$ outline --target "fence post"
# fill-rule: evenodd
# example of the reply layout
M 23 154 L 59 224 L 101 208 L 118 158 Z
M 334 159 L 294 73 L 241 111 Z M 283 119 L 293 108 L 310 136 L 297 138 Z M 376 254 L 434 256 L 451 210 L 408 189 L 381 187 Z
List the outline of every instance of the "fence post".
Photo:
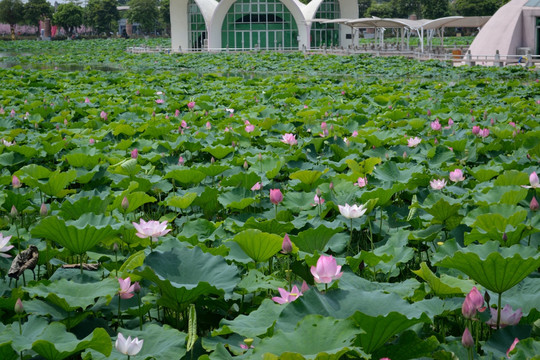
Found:
M 531 67 L 532 65 L 532 55 L 530 49 L 527 49 L 526 54 L 527 55 L 525 55 L 527 59 L 526 64 L 527 67 Z
M 500 60 L 500 55 L 499 50 L 496 50 L 496 52 L 494 60 L 494 66 L 502 67 L 500 66 L 502 66 L 502 62 Z

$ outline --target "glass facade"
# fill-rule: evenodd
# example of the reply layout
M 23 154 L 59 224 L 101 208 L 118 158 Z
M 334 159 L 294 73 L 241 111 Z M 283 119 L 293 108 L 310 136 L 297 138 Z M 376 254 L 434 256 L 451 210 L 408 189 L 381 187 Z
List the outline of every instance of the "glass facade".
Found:
M 324 45 L 327 47 L 340 45 L 340 28 L 339 24 L 325 24 L 313 22 L 311 26 L 310 39 L 310 45 L 313 49 Z M 320 6 L 315 17 L 317 19 L 338 19 L 340 16 L 340 9 L 338 0 L 325 0 Z
M 226 16 L 222 26 L 222 48 L 245 50 L 257 49 L 298 49 L 298 30 L 297 25 L 292 15 L 285 5 L 278 0 L 239 0 L 231 6 Z
M 190 0 L 188 4 L 188 27 L 189 31 L 188 38 L 190 49 L 202 49 L 205 44 L 205 40 L 207 39 L 207 31 L 205 22 L 203 17 L 198 6 L 194 0 Z

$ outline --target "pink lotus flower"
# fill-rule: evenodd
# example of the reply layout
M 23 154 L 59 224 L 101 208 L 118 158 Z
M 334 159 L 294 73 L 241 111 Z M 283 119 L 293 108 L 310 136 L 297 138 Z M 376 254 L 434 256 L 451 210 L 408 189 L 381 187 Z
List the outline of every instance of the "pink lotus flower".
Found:
M 86 97 L 84 101 L 86 103 L 90 103 L 90 101 L 88 97 Z
M 484 303 L 484 298 L 475 286 L 471 290 L 467 295 L 462 305 L 462 313 L 465 318 L 470 319 L 475 317 L 477 311 L 482 312 L 486 309 L 483 305 Z
M 540 207 L 540 205 L 537 200 L 535 196 L 532 197 L 530 204 L 530 210 L 533 211 L 537 211 Z
M 311 272 L 314 277 L 315 282 L 320 283 L 324 283 L 326 284 L 338 279 L 342 276 L 343 272 L 340 272 L 342 266 L 338 266 L 335 259 L 331 256 L 321 255 L 318 260 L 316 267 L 314 266 L 311 267 Z
M 303 295 L 295 284 L 290 292 L 287 292 L 286 290 L 282 288 L 278 288 L 279 294 L 280 292 L 281 297 L 271 297 L 273 298 L 271 299 L 277 303 L 282 304 L 289 303 L 294 301 L 299 297 Z
M 181 114 L 180 113 L 179 109 L 176 109 L 175 112 L 174 116 L 177 117 Z
M 480 126 L 477 125 L 473 126 L 472 131 L 472 132 L 474 135 L 478 135 L 480 132 L 481 131 Z
M 137 159 L 138 155 L 138 151 L 137 148 L 134 148 L 131 152 L 131 158 L 136 159 Z
M 297 142 L 296 138 L 294 134 L 287 133 L 282 136 L 282 142 L 291 146 L 297 144 Z
M 358 135 L 358 131 L 356 130 L 354 130 L 351 135 L 351 137 L 357 137 Z
M 12 178 L 12 187 L 15 188 L 20 188 L 22 185 L 19 179 L 16 175 L 13 175 Z
M 490 132 L 488 128 L 486 128 L 479 131 L 481 132 L 477 133 L 479 134 L 477 135 L 481 137 L 484 138 L 488 137 Z
M 280 190 L 281 189 L 270 189 L 270 201 L 275 205 L 279 204 L 283 199 L 283 195 Z
M 45 217 L 43 216 L 47 216 L 48 212 L 48 211 L 47 207 L 45 203 L 42 203 L 40 207 L 40 216 Z
M 134 284 L 131 284 L 131 280 L 129 276 L 125 279 L 119 278 L 118 279 L 120 286 L 120 290 L 118 293 L 121 299 L 128 299 L 134 296 Z
M 172 230 L 167 228 L 168 224 L 166 220 L 161 223 L 158 221 L 151 220 L 147 222 L 140 218 L 140 223 L 131 222 L 137 231 L 136 235 L 140 238 L 144 238 L 151 237 L 153 242 L 157 242 L 159 236 L 163 236 Z
M 533 188 L 535 189 L 540 187 L 540 181 L 538 176 L 536 172 L 532 172 L 529 177 L 530 185 L 531 186 L 522 185 L 523 188 Z
M 321 205 L 323 204 L 325 200 L 321 197 L 320 197 L 316 194 L 314 197 L 314 203 L 310 204 L 313 206 Z
M 507 358 L 510 358 L 509 353 L 510 355 L 510 352 L 514 350 L 516 345 L 517 345 L 518 342 L 519 344 L 519 339 L 517 338 L 515 338 L 513 342 L 509 348 L 506 353 Z
M 511 307 L 507 303 L 501 311 L 500 316 L 501 316 L 500 321 L 500 327 L 503 328 L 510 325 L 510 326 L 517 325 L 520 321 L 522 315 L 521 307 L 514 312 Z M 493 328 L 497 328 L 497 309 L 493 308 L 490 308 L 491 316 L 490 320 L 485 323 Z
M 367 209 L 368 208 L 364 208 L 364 205 L 359 205 L 361 206 L 356 205 L 350 206 L 347 202 L 344 206 L 340 205 L 338 205 L 339 210 L 342 216 L 343 216 L 348 219 L 351 219 L 360 217 L 366 213 Z
M 248 133 L 250 133 L 254 131 L 255 127 L 254 125 L 250 124 L 250 122 L 246 120 L 245 123 L 246 127 L 245 125 L 245 131 Z
M 435 190 L 440 190 L 446 186 L 446 180 L 442 179 L 434 179 L 430 181 L 430 186 Z
M 158 104 L 160 104 L 164 103 L 164 100 L 163 99 L 157 99 L 154 101 Z
M 187 126 L 187 122 L 184 120 L 182 120 L 181 123 L 181 128 L 188 128 Z
M 260 182 L 258 182 L 254 184 L 251 188 L 252 191 L 257 191 L 261 189 L 262 187 L 262 186 Z
M 292 243 L 288 234 L 285 234 L 282 244 L 282 249 L 281 253 L 286 254 L 287 254 L 293 251 Z
M 20 314 L 22 314 L 24 311 L 24 307 L 22 302 L 20 298 L 18 298 L 15 304 L 14 309 L 15 313 Z
M 5 258 L 9 258 L 12 256 L 8 254 L 5 253 L 14 247 L 13 245 L 7 245 L 10 240 L 12 236 L 11 235 L 4 237 L 2 233 L 0 233 L 0 256 Z
M 360 187 L 361 188 L 366 186 L 368 182 L 367 177 L 359 177 L 356 183 L 353 184 L 356 185 Z
M 326 130 L 327 128 L 327 123 L 323 121 L 321 124 L 321 130 Z
M 94 145 L 95 143 L 95 139 L 91 138 L 90 137 L 89 142 L 90 145 Z
M 410 138 L 406 141 L 408 142 L 408 147 L 414 148 L 415 147 L 420 144 L 422 140 L 420 138 L 416 137 L 412 138 Z
M 178 165 L 183 166 L 185 161 L 183 157 L 181 156 L 180 156 L 178 161 Z
M 193 101 L 189 101 L 191 102 L 188 102 L 187 106 L 189 110 L 191 110 L 195 107 L 196 103 Z
M 105 111 L 101 111 L 100 116 L 103 120 L 107 120 L 108 116 L 108 115 Z
M 131 356 L 135 356 L 141 351 L 143 344 L 144 340 L 140 340 L 136 337 L 132 340 L 130 336 L 126 339 L 124 337 L 120 332 L 117 339 L 115 343 L 115 348 L 121 353 L 125 355 Z
M 434 121 L 430 123 L 432 130 L 436 131 L 440 131 L 442 127 L 438 119 L 437 119 Z
M 457 182 L 465 180 L 463 173 L 461 169 L 455 169 L 455 170 L 450 172 L 449 177 L 450 180 L 457 183 Z
M 208 121 L 206 124 L 206 129 L 209 130 L 212 128 L 211 123 Z
M 474 341 L 470 332 L 468 328 L 466 328 L 462 336 L 462 345 L 466 348 L 470 348 L 474 346 Z

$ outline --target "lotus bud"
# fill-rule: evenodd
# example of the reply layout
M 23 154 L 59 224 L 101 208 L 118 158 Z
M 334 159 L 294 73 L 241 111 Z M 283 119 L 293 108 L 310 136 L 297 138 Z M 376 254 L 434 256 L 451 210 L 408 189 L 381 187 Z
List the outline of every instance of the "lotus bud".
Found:
M 530 203 L 530 207 L 531 211 L 537 211 L 540 207 L 540 206 L 534 195 Z
M 139 282 L 138 281 L 134 283 L 134 287 L 133 291 L 136 293 L 140 293 L 141 289 Z
M 247 162 L 248 161 L 244 161 L 243 167 L 246 171 L 249 167 L 249 166 Z
M 124 211 L 128 211 L 127 210 L 129 207 L 129 201 L 127 197 L 125 195 L 121 203 L 121 206 Z
M 89 142 L 90 145 L 94 145 L 95 143 L 95 139 L 91 138 L 90 137 Z
M 262 161 L 262 155 L 260 152 L 258 155 L 258 160 L 261 161 Z
M 16 205 L 12 205 L 11 212 L 10 210 L 10 214 L 12 217 L 16 217 L 18 214 L 18 212 L 15 206 Z
M 403 156 L 404 159 L 408 158 L 407 157 L 407 153 L 408 152 L 404 151 Z
M 333 182 L 330 182 L 329 187 L 330 190 L 333 190 L 334 188 Z
M 178 161 L 178 165 L 183 166 L 185 162 L 185 159 L 181 156 L 180 156 Z
M 244 338 L 244 343 L 246 344 L 248 348 L 252 346 L 254 340 L 251 338 L 246 338 L 245 340 Z
M 319 198 L 321 195 L 321 191 L 318 187 L 316 190 L 316 194 Z
M 40 207 L 40 215 L 43 217 L 47 216 L 48 212 L 47 205 L 46 207 L 45 203 L 42 203 Z
M 234 149 L 236 146 L 236 145 L 235 141 L 232 141 L 232 144 L 231 144 Z
M 506 242 L 508 239 L 506 232 L 504 232 L 502 238 L 503 242 L 507 243 Z
M 487 308 L 490 308 L 490 296 L 488 292 L 486 291 L 484 295 L 484 299 L 487 305 Z
M 468 328 L 466 328 L 463 334 L 462 339 L 462 343 L 465 348 L 469 348 L 473 346 L 474 346 L 474 341 L 470 332 Z
M 119 247 L 117 243 L 115 242 L 113 245 L 113 251 L 116 252 L 119 250 Z
M 214 164 L 215 163 L 215 159 L 212 155 L 211 162 L 211 164 Z
M 22 302 L 20 298 L 18 298 L 15 304 L 14 309 L 15 313 L 20 314 L 22 314 L 24 312 L 24 308 Z
M 308 289 L 309 291 L 309 287 L 305 280 L 304 280 L 301 287 L 301 292 L 303 293 L 307 291 Z
M 284 254 L 287 254 L 291 252 L 292 252 L 292 243 L 288 235 L 289 234 L 285 234 L 282 245 L 282 251 L 280 251 Z
M 13 188 L 19 188 L 21 187 L 21 183 L 19 179 L 16 175 L 13 175 L 12 180 L 12 184 Z
M 137 148 L 134 148 L 131 152 L 131 158 L 136 159 L 138 156 L 138 152 Z
M 427 112 L 427 116 L 431 116 L 431 110 L 428 109 Z

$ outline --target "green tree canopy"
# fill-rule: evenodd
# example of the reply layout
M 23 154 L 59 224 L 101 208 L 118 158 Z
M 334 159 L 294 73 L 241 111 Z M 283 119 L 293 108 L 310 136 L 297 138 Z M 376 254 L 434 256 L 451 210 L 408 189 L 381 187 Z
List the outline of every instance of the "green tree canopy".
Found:
M 0 23 L 6 23 L 10 25 L 11 29 L 12 38 L 14 38 L 15 25 L 21 23 L 24 19 L 24 6 L 21 0 L 2 0 L 0 3 Z
M 509 0 L 456 0 L 453 4 L 454 9 L 457 14 L 463 16 L 489 16 L 494 14 L 498 9 L 500 7 L 505 4 Z
M 422 0 L 421 3 L 422 13 L 422 17 L 428 19 L 435 19 L 448 16 L 450 15 L 449 1 L 443 0 L 444 1 L 438 0 Z
M 89 0 L 86 9 L 86 19 L 85 23 L 89 26 L 93 27 L 97 33 L 106 33 L 107 35 L 111 32 L 116 32 L 117 28 L 116 28 L 119 17 L 116 0 Z
M 74 3 L 70 2 L 68 3 L 60 4 L 57 9 L 54 15 L 53 23 L 63 28 L 69 35 L 73 34 L 75 29 L 83 24 L 83 8 Z
M 164 28 L 169 32 L 170 32 L 170 0 L 161 0 L 159 10 L 160 15 L 160 19 L 162 23 Z
M 148 33 L 156 29 L 156 26 L 159 19 L 158 0 L 130 0 L 129 3 L 128 19 L 133 23 L 139 23 L 144 33 Z
M 38 26 L 38 33 L 39 31 L 39 21 L 45 18 L 50 18 L 53 12 L 53 8 L 47 0 L 29 0 L 24 6 L 24 15 L 25 21 L 29 24 Z
M 372 4 L 373 1 L 371 0 L 358 0 L 359 17 L 361 18 L 366 16 L 366 13 L 369 8 Z
M 392 3 L 389 2 L 385 3 L 375 3 L 375 2 L 367 9 L 366 14 L 367 17 L 373 16 L 383 18 L 391 18 L 395 16 L 395 8 Z

